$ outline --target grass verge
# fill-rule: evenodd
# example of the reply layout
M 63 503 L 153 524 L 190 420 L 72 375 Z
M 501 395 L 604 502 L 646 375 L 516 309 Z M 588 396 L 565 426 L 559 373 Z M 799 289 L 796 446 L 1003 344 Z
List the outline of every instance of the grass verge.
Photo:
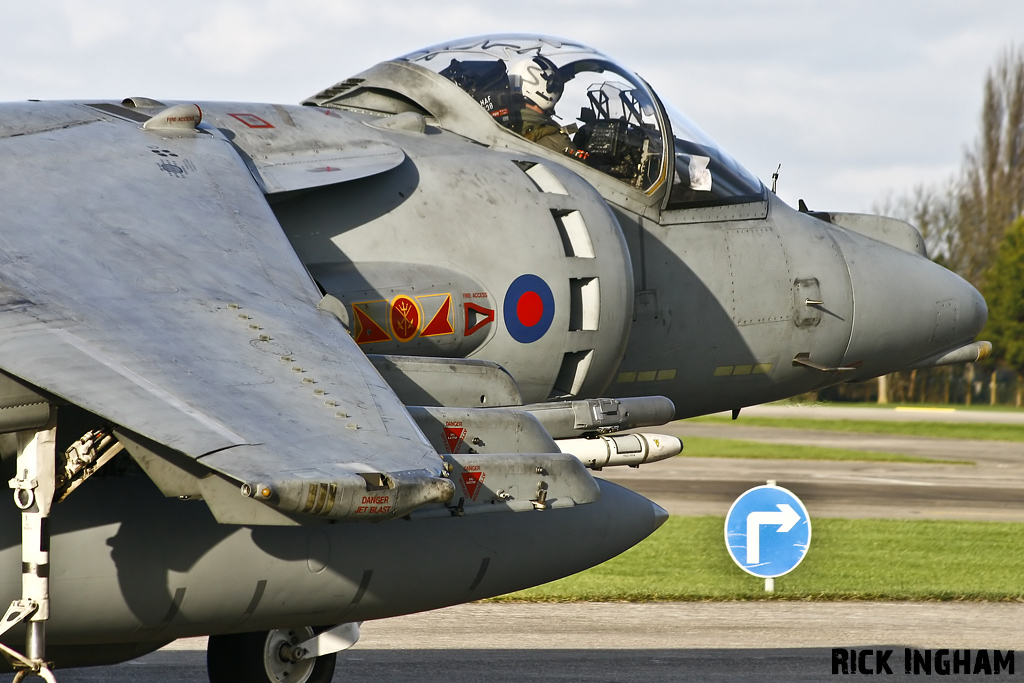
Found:
M 1015 424 L 981 423 L 908 422 L 886 421 L 811 419 L 754 417 L 742 417 L 734 423 L 728 416 L 711 415 L 687 419 L 688 422 L 723 424 L 736 424 L 740 426 L 774 427 L 807 430 L 818 430 L 943 438 L 1024 442 L 1024 428 Z
M 678 457 L 699 457 L 815 460 L 920 463 L 974 465 L 972 461 L 926 458 L 894 453 L 768 443 L 705 437 L 688 436 L 684 438 L 685 448 Z
M 1009 405 L 1001 404 L 993 406 L 983 402 L 970 405 L 955 403 L 907 403 L 893 402 L 886 404 L 880 404 L 876 402 L 814 401 L 803 401 L 791 398 L 772 402 L 765 405 L 812 407 L 870 408 L 895 410 L 906 409 L 916 410 L 925 409 L 936 409 L 944 411 L 952 410 L 958 412 L 1022 412 L 1024 409 Z
M 762 580 L 745 573 L 734 564 L 724 547 L 724 517 L 672 517 L 653 536 L 614 559 L 579 574 L 492 600 L 553 602 L 576 601 L 687 601 L 779 599 L 786 600 L 1005 601 L 1024 602 L 1024 584 L 1020 577 L 1020 555 L 1024 534 L 1024 523 L 855 519 L 822 519 L 813 521 L 812 545 L 806 558 L 792 573 L 776 579 L 775 593 L 765 594 Z

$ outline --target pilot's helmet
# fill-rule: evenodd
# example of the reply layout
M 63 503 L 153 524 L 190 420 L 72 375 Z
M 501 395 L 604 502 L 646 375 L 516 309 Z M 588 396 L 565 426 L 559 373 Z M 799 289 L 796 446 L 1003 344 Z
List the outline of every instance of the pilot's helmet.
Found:
M 548 58 L 541 56 L 536 56 L 529 59 L 521 60 L 511 65 L 508 71 L 510 78 L 519 77 L 521 80 L 522 94 L 528 102 L 540 108 L 543 112 L 550 114 L 563 93 L 564 83 L 555 65 Z

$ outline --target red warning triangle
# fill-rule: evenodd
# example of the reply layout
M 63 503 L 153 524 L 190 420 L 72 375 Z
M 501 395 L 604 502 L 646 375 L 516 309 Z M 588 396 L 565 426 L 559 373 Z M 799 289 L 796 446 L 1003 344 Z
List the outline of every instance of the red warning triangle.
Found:
M 365 312 L 360 309 L 356 303 L 352 309 L 356 319 L 357 325 L 357 331 L 355 335 L 355 340 L 357 344 L 362 344 L 387 341 L 391 341 L 391 338 L 383 328 L 379 325 Z
M 421 337 L 454 334 L 454 328 L 450 320 L 451 302 L 451 296 L 447 295 L 443 303 L 437 312 L 420 334 Z
M 466 429 L 460 428 L 445 427 L 444 430 L 446 445 L 448 452 L 454 454 L 458 452 L 458 450 L 462 443 L 466 433 Z
M 471 499 L 475 501 L 478 494 L 480 485 L 484 477 L 484 472 L 463 472 L 462 475 L 463 484 Z
M 495 311 L 473 303 L 464 302 L 464 307 L 465 327 L 464 336 L 468 337 L 495 320 Z M 474 314 L 475 323 L 470 325 L 471 313 Z

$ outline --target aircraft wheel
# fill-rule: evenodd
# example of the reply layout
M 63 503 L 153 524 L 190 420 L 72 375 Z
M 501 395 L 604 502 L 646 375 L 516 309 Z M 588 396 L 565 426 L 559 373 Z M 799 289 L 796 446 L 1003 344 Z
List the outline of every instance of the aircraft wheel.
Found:
M 294 660 L 290 655 L 293 646 L 313 636 L 314 632 L 309 626 L 260 632 L 212 636 L 208 639 L 207 662 L 210 683 L 330 683 L 333 677 L 337 657 L 336 653 L 315 658 Z

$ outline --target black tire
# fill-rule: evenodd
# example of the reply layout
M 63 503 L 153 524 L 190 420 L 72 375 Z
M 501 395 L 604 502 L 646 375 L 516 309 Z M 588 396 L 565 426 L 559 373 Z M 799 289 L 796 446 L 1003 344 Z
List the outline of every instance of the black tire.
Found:
M 280 632 L 262 632 L 210 636 L 207 650 L 207 666 L 210 683 L 282 683 L 286 681 L 298 683 L 330 683 L 333 678 L 336 665 L 337 653 L 317 657 L 308 678 L 295 677 L 279 678 L 269 673 L 264 661 L 269 637 Z

